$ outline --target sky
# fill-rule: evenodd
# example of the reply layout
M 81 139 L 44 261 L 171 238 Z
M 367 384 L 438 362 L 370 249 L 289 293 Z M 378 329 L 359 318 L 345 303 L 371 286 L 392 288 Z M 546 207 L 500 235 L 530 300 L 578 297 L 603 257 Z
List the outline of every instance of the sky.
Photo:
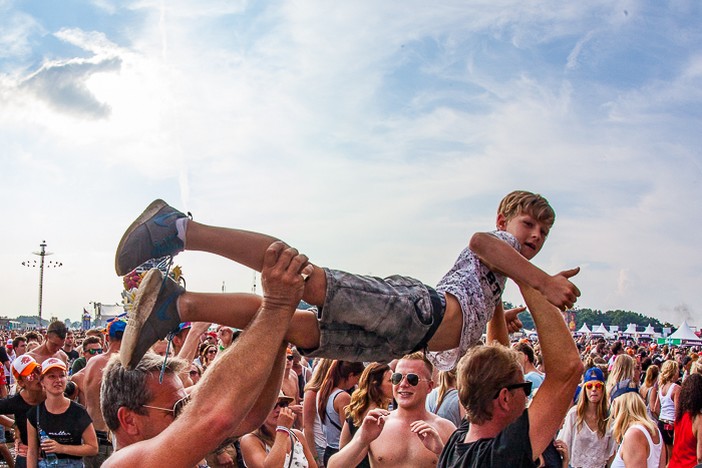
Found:
M 694 326 L 702 326 L 698 289 L 702 282 L 702 255 L 698 238 L 702 217 L 702 4 L 696 0 L 559 2 L 487 1 L 400 2 L 111 0 L 22 1 L 0 0 L 0 191 L 4 224 L 0 232 L 1 316 L 36 315 L 40 272 L 21 263 L 35 260 L 42 240 L 61 267 L 45 269 L 42 316 L 77 319 L 95 303 L 120 303 L 122 284 L 114 271 L 114 251 L 125 228 L 154 198 L 162 198 L 201 222 L 270 233 L 301 249 L 316 264 L 363 274 L 414 276 L 433 286 L 451 266 L 474 232 L 494 230 L 497 204 L 506 193 L 519 188 L 544 194 L 557 212 L 556 224 L 534 264 L 551 274 L 580 265 L 582 271 L 572 280 L 583 291 L 577 306 L 601 310 L 631 310 L 676 324 L 686 319 Z M 203 252 L 185 252 L 176 257 L 191 291 L 252 291 L 254 272 L 229 261 Z M 523 302 L 515 285 L 508 286 L 503 298 L 515 304 Z

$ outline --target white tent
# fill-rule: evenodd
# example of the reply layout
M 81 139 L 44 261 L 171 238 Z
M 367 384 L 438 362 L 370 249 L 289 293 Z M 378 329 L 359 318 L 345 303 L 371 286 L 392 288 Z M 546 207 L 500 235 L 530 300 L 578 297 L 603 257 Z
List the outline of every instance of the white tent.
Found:
M 626 329 L 623 333 L 624 335 L 628 335 L 632 336 L 636 334 L 637 332 L 636 328 L 636 324 L 632 323 L 628 324 Z
M 605 326 L 601 323 L 601 324 L 593 329 L 592 333 L 604 336 L 606 338 L 611 337 L 611 335 Z
M 652 326 L 653 325 L 648 324 L 648 325 L 643 332 L 641 332 L 642 337 L 644 335 L 653 337 L 655 334 L 655 332 Z
M 575 333 L 579 334 L 583 334 L 587 335 L 591 334 L 591 331 L 586 323 L 583 323 L 582 327 Z
M 679 339 L 681 344 L 702 344 L 702 339 L 695 334 L 687 323 L 684 320 L 680 327 L 672 334 L 668 338 L 673 342 Z

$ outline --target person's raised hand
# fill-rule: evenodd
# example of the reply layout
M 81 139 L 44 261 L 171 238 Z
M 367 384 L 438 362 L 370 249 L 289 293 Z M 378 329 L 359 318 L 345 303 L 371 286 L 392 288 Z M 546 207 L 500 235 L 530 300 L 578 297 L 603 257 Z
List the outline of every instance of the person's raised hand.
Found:
M 579 290 L 569 279 L 574 276 L 580 271 L 579 267 L 568 270 L 565 270 L 553 276 L 549 276 L 547 281 L 541 292 L 548 301 L 562 311 L 572 308 L 576 301 L 581 294 Z
M 380 408 L 376 408 L 368 412 L 363 421 L 359 430 L 359 438 L 363 443 L 368 444 L 377 438 L 382 431 L 387 417 L 391 412 Z
M 426 448 L 438 455 L 443 449 L 444 445 L 436 429 L 431 425 L 425 421 L 421 420 L 417 420 L 410 424 L 410 430 L 417 435 Z
M 295 414 L 289 407 L 284 407 L 279 409 L 280 410 L 277 422 L 277 426 L 283 426 L 289 429 L 292 427 L 295 420 Z
M 523 327 L 523 323 L 521 321 L 518 317 L 518 314 L 525 311 L 527 307 L 522 306 L 506 310 L 505 309 L 504 316 L 507 327 L 509 333 L 515 333 L 519 331 Z
M 261 279 L 264 295 L 264 303 L 266 307 L 280 308 L 292 313 L 302 298 L 306 277 L 312 273 L 313 267 L 308 261 L 307 256 L 300 254 L 296 249 L 286 246 L 281 240 L 271 244 L 265 253 L 261 275 Z

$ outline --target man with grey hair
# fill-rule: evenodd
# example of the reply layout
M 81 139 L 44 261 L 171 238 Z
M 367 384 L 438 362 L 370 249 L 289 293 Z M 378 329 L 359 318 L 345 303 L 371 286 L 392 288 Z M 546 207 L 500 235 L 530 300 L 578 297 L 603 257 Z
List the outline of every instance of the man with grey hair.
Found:
M 261 307 L 253 321 L 235 345 L 224 351 L 208 370 L 191 395 L 191 402 L 184 408 L 186 394 L 177 373 L 181 367 L 176 359 L 166 365 L 160 384 L 162 358 L 155 359 L 148 354 L 130 370 L 115 357 L 106 369 L 101 388 L 101 406 L 105 421 L 114 434 L 117 450 L 102 466 L 154 466 L 165 464 L 170 467 L 193 467 L 209 453 L 216 449 L 225 438 L 249 432 L 260 426 L 273 407 L 279 393 L 287 344 L 282 341 L 293 313 L 302 296 L 305 277 L 312 272 L 307 257 L 277 241 L 266 250 L 261 278 L 264 293 Z M 137 309 L 137 313 L 155 313 L 156 304 L 147 301 L 147 311 Z M 131 332 L 128 326 L 125 337 Z M 131 314 L 128 322 L 135 319 Z

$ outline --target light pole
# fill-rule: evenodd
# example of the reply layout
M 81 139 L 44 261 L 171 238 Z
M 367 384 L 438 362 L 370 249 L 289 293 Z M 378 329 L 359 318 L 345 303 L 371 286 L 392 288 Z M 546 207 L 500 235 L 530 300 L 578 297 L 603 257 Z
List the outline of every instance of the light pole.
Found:
M 62 266 L 62 262 L 51 261 L 45 262 L 45 257 L 54 253 L 46 251 L 46 242 L 45 240 L 40 243 L 40 251 L 31 253 L 40 257 L 39 268 L 40 272 L 39 283 L 38 310 L 39 320 L 39 326 L 42 327 L 42 313 L 43 291 L 43 286 L 44 268 L 57 268 Z M 28 260 L 21 263 L 22 265 L 28 267 L 37 267 L 37 260 Z

